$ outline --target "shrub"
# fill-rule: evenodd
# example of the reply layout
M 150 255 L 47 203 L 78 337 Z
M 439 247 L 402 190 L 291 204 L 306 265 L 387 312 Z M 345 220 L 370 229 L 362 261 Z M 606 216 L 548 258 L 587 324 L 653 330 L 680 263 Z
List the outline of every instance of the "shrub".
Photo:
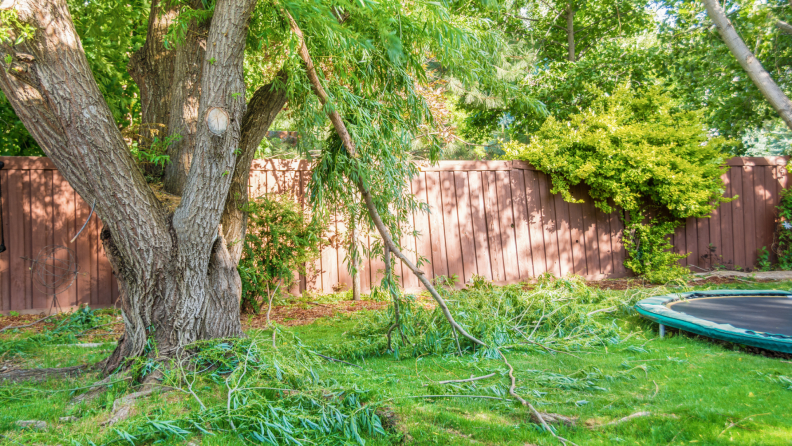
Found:
M 560 122 L 550 117 L 527 144 L 511 143 L 506 146 L 507 158 L 526 160 L 551 177 L 554 193 L 560 193 L 566 201 L 577 202 L 570 193 L 570 188 L 581 183 L 588 185 L 595 205 L 608 214 L 616 207 L 623 209 L 626 229 L 624 240 L 629 259 L 624 264 L 637 273 L 650 275 L 659 281 L 673 278 L 686 271 L 675 263 L 684 256 L 668 252 L 670 245 L 664 240 L 683 219 L 690 217 L 705 217 L 722 202 L 731 201 L 723 196 L 724 188 L 721 180 L 726 156 L 720 149 L 728 141 L 719 137 L 710 138 L 705 131 L 701 112 L 678 109 L 671 97 L 654 87 L 639 95 L 633 93 L 628 85 L 622 85 L 611 95 L 601 94 L 589 109 L 571 116 L 568 122 Z
M 299 204 L 286 195 L 271 195 L 258 198 L 249 202 L 245 209 L 248 214 L 247 232 L 242 257 L 238 267 L 243 286 L 242 297 L 243 309 L 258 312 L 260 308 L 260 298 L 290 287 L 295 281 L 298 273 L 305 273 L 306 263 L 319 258 L 321 242 L 320 236 L 321 224 L 309 217 Z
M 778 267 L 783 270 L 792 270 L 792 189 L 783 189 L 780 194 L 780 202 L 777 208 L 778 215 L 777 240 L 776 252 L 778 256 Z

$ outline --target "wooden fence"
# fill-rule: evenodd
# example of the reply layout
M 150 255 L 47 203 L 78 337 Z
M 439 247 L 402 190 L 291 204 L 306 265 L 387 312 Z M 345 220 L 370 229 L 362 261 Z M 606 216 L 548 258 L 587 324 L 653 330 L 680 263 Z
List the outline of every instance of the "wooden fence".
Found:
M 605 214 L 594 207 L 589 198 L 583 204 L 570 204 L 551 192 L 549 178 L 526 163 L 513 161 L 445 161 L 436 166 L 422 165 L 420 174 L 411 182 L 411 193 L 431 207 L 431 214 L 412 214 L 411 224 L 422 235 L 417 238 L 409 237 L 403 242 L 413 260 L 419 256 L 431 262 L 423 267 L 430 277 L 456 276 L 460 285 L 477 274 L 497 283 L 514 283 L 549 271 L 557 276 L 576 274 L 592 279 L 629 276 L 623 265 L 625 254 L 621 239 L 623 224 L 617 213 Z M 87 218 L 89 208 L 46 158 L 7 157 L 0 178 L 7 252 L 0 254 L 0 311 L 37 312 L 50 308 L 52 297 L 35 289 L 30 273 L 31 259 L 45 246 L 55 244 L 68 246 L 76 252 L 80 271 L 73 286 L 57 297 L 62 307 L 84 304 L 110 306 L 118 295 L 117 286 L 99 240 L 100 223 L 95 217 L 73 246 L 68 241 Z M 729 160 L 730 170 L 723 178 L 727 196 L 740 195 L 734 202 L 723 205 L 707 219 L 690 219 L 672 236 L 676 251 L 692 253 L 681 264 L 704 270 L 718 264 L 751 268 L 757 261 L 757 248 L 773 246 L 775 212 L 780 190 L 788 185 L 784 157 L 736 158 Z M 273 192 L 302 196 L 310 177 L 310 164 L 304 161 L 255 160 L 251 173 L 251 197 Z M 298 289 L 326 293 L 350 288 L 352 281 L 345 264 L 346 252 L 342 242 L 325 247 Z M 363 259 L 360 280 L 364 292 L 381 281 L 384 265 L 381 259 Z M 395 266 L 405 290 L 420 289 L 417 279 L 401 265 Z M 332 221 L 327 236 L 336 241 L 347 231 L 343 221 Z M 370 246 L 376 239 L 376 233 L 363 234 L 361 242 Z M 578 198 L 587 198 L 585 188 L 577 186 L 572 193 Z

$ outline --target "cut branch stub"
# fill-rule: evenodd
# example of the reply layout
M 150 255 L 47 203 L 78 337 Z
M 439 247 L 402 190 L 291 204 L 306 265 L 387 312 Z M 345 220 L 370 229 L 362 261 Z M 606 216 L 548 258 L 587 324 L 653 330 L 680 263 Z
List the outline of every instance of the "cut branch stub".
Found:
M 226 111 L 217 107 L 212 107 L 207 111 L 206 118 L 206 123 L 211 133 L 218 136 L 222 136 L 227 130 L 229 122 L 229 117 Z

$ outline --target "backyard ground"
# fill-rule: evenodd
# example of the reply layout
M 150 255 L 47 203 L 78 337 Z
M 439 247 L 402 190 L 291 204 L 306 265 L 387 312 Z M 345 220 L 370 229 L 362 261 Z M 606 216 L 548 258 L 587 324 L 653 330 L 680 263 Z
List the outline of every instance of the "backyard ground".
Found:
M 576 347 L 556 341 L 557 349 L 502 347 L 516 374 L 517 392 L 543 412 L 560 414 L 574 419 L 574 426 L 556 425 L 557 434 L 577 444 L 692 444 L 789 445 L 792 433 L 792 359 L 673 332 L 661 341 L 654 326 L 627 310 L 618 313 L 605 306 L 595 315 L 587 308 L 585 313 L 617 328 L 618 339 Z M 508 396 L 509 378 L 503 361 L 484 355 L 457 355 L 439 352 L 384 354 L 363 338 L 360 326 L 379 322 L 374 311 L 385 312 L 386 302 L 334 302 L 329 298 L 307 298 L 273 309 L 273 319 L 279 324 L 277 356 L 267 357 L 287 374 L 310 373 L 311 385 L 329 389 L 353 389 L 365 406 L 376 407 L 387 435 L 325 437 L 328 444 L 365 444 L 540 445 L 561 444 L 531 421 L 526 410 Z M 72 397 L 97 380 L 96 373 L 88 372 L 76 377 L 0 384 L 0 444 L 182 444 L 205 445 L 248 444 L 235 426 L 223 427 L 212 420 L 221 418 L 232 400 L 229 379 L 218 375 L 194 381 L 190 390 L 164 392 L 136 400 L 129 418 L 116 422 L 118 401 L 133 389 L 124 381 L 110 384 L 107 392 L 89 403 L 69 404 Z M 116 313 L 105 310 L 84 315 L 58 317 L 29 327 L 0 333 L 0 377 L 20 368 L 65 367 L 98 362 L 111 352 L 121 327 Z M 664 288 L 643 288 L 640 282 L 615 281 L 597 285 L 606 290 L 587 290 L 588 296 L 606 294 L 609 302 L 616 298 L 631 304 L 635 298 L 668 291 Z M 717 278 L 690 283 L 698 289 L 727 288 L 791 289 L 792 282 L 751 282 L 746 279 Z M 262 345 L 265 357 L 272 341 L 262 316 L 242 316 L 252 345 Z M 344 359 L 346 363 L 317 360 L 298 373 L 283 364 L 304 352 Z M 0 317 L 0 328 L 32 322 L 33 316 Z M 488 378 L 466 383 L 439 382 L 492 375 Z M 296 390 L 259 398 L 277 401 Z M 282 388 L 296 385 L 287 378 L 269 378 L 283 380 Z M 305 444 L 322 443 L 297 437 L 293 440 Z M 165 380 L 162 391 L 176 387 Z M 41 421 L 23 427 L 19 421 Z M 89 325 L 79 323 L 91 318 Z

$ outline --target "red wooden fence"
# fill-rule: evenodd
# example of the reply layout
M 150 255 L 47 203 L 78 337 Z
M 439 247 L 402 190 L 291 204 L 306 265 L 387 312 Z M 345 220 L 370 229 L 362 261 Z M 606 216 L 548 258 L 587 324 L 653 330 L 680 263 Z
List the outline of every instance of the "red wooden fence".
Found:
M 419 238 L 408 237 L 403 243 L 413 261 L 419 256 L 431 262 L 423 267 L 430 277 L 457 276 L 461 285 L 476 274 L 498 283 L 514 283 L 549 271 L 557 276 L 576 274 L 592 279 L 630 275 L 623 265 L 625 254 L 620 238 L 623 226 L 617 214 L 605 214 L 594 207 L 589 199 L 583 204 L 570 204 L 550 192 L 549 178 L 526 163 L 509 161 L 445 161 L 436 166 L 423 165 L 420 174 L 411 183 L 411 192 L 432 208 L 431 214 L 413 214 L 410 224 L 422 234 Z M 49 308 L 52 297 L 36 290 L 30 276 L 30 261 L 43 246 L 54 244 L 68 246 L 76 251 L 80 272 L 74 285 L 57 297 L 62 307 L 86 303 L 95 306 L 110 306 L 118 295 L 117 286 L 98 238 L 100 225 L 96 217 L 72 246 L 68 242 L 86 219 L 89 209 L 46 158 L 6 157 L 0 180 L 7 252 L 0 254 L 0 311 L 38 312 Z M 736 201 L 723 205 L 709 219 L 689 219 L 672 238 L 676 251 L 692 253 L 682 264 L 706 269 L 718 264 L 751 268 L 755 264 L 757 248 L 774 244 L 774 208 L 787 181 L 785 157 L 730 159 L 731 170 L 723 176 L 727 196 L 740 195 Z M 310 165 L 307 161 L 270 160 L 254 162 L 251 174 L 251 197 L 273 192 L 302 196 L 310 176 Z M 326 246 L 308 277 L 303 278 L 300 288 L 326 293 L 349 288 L 352 282 L 346 266 L 344 246 Z M 360 282 L 364 291 L 381 281 L 384 265 L 381 259 L 363 259 Z M 419 289 L 418 280 L 399 264 L 396 269 L 404 289 Z M 331 222 L 329 235 L 346 233 L 344 222 Z M 364 233 L 362 242 L 371 245 L 378 235 Z M 577 198 L 586 198 L 585 188 L 579 187 L 573 191 Z

